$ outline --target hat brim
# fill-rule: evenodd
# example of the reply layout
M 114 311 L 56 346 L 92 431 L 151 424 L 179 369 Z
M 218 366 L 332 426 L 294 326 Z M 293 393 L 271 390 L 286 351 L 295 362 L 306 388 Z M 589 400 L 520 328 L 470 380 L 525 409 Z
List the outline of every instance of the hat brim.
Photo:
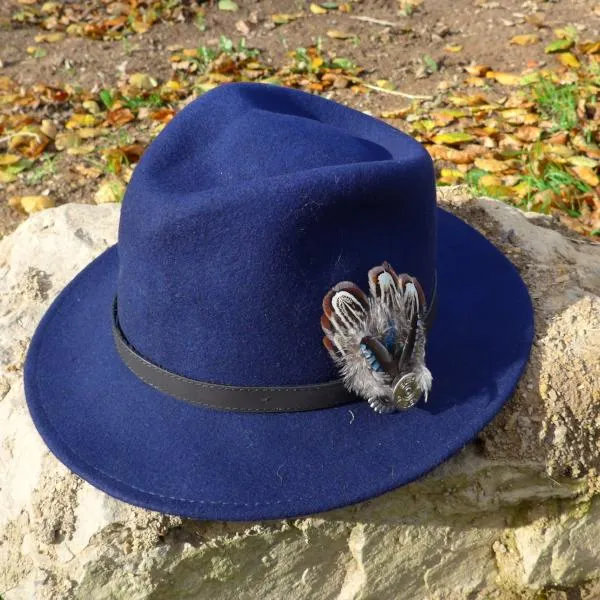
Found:
M 528 359 L 533 333 L 533 312 L 527 289 L 512 264 L 485 238 L 459 219 L 440 209 L 438 247 L 438 313 L 427 344 L 427 363 L 435 378 L 429 400 L 408 411 L 384 415 L 375 414 L 364 401 L 319 411 L 278 414 L 243 414 L 200 408 L 164 395 L 137 379 L 122 362 L 114 346 L 111 330 L 111 313 L 118 271 L 117 246 L 106 251 L 78 275 L 59 295 L 40 323 L 30 346 L 25 369 L 26 395 L 32 418 L 51 451 L 70 469 L 105 492 L 127 502 L 166 513 L 201 519 L 248 520 L 291 517 L 332 509 L 377 496 L 418 478 L 461 449 L 491 420 L 511 394 Z

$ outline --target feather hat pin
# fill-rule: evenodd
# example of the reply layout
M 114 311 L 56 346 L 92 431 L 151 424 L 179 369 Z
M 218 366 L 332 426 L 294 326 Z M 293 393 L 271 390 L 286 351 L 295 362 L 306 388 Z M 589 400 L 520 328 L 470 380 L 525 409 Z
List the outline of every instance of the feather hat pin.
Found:
M 387 262 L 368 271 L 370 293 L 369 297 L 354 283 L 344 281 L 333 287 L 324 298 L 321 325 L 325 334 L 323 343 L 339 368 L 347 389 L 368 400 L 369 405 L 378 413 L 386 413 L 414 406 L 422 395 L 426 402 L 432 383 L 432 376 L 425 364 L 425 352 L 426 338 L 425 325 L 426 305 L 423 290 L 416 279 L 406 274 L 397 275 L 391 266 Z

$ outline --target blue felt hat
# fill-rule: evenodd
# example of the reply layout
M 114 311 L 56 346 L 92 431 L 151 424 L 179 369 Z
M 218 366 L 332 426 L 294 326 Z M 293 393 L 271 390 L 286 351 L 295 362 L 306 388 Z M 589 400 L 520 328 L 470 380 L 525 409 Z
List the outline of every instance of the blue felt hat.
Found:
M 159 511 L 203 519 L 244 520 L 288 517 L 327 510 L 373 497 L 416 479 L 459 450 L 497 413 L 513 390 L 527 360 L 532 340 L 532 309 L 527 290 L 512 264 L 474 229 L 436 206 L 433 164 L 425 150 L 413 139 L 380 121 L 320 97 L 262 84 L 229 84 L 207 93 L 180 112 L 151 145 L 136 168 L 123 203 L 118 242 L 82 271 L 56 299 L 38 326 L 27 357 L 25 379 L 27 400 L 33 420 L 52 452 L 77 474 L 118 499 Z

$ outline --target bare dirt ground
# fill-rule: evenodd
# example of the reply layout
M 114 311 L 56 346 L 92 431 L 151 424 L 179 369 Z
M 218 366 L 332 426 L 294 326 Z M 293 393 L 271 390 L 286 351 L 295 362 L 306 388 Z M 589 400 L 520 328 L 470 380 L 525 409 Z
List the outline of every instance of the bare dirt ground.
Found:
M 600 3 L 590 0 L 527 1 L 509 0 L 496 1 L 472 0 L 395 2 L 390 0 L 366 0 L 326 5 L 321 14 L 314 14 L 306 2 L 287 0 L 239 1 L 235 11 L 220 10 L 216 2 L 185 4 L 188 12 L 171 22 L 158 22 L 143 33 L 125 34 L 109 41 L 67 35 L 57 42 L 36 42 L 36 36 L 50 32 L 36 24 L 13 19 L 17 12 L 42 5 L 31 0 L 0 0 L 0 74 L 23 87 L 39 85 L 87 90 L 91 93 L 118 86 L 128 75 L 144 71 L 160 83 L 173 78 L 172 48 L 216 47 L 222 34 L 236 42 L 244 36 L 248 47 L 259 49 L 261 63 L 278 69 L 296 49 L 321 43 L 326 54 L 345 57 L 362 68 L 361 76 L 372 83 L 384 80 L 386 86 L 413 95 L 435 95 L 446 90 L 465 92 L 465 69 L 470 65 L 485 65 L 493 71 L 514 72 L 542 68 L 555 58 L 544 49 L 556 37 L 555 29 L 568 26 L 583 39 L 599 39 Z M 26 215 L 22 207 L 9 198 L 31 195 L 49 195 L 57 205 L 67 202 L 91 202 L 99 185 L 98 173 L 92 177 L 75 169 L 82 157 L 59 153 L 48 161 L 47 172 L 41 171 L 38 176 L 20 176 L 0 183 L 0 235 L 12 230 Z M 396 94 L 370 89 L 360 93 L 347 85 L 327 89 L 327 96 L 378 116 L 404 108 L 410 101 Z M 111 134 L 120 144 L 148 143 L 151 136 L 134 122 Z M 126 11 L 128 3 L 101 1 L 88 4 L 109 6 L 112 16 Z M 524 46 L 510 42 L 516 35 L 536 35 L 536 43 Z M 52 107 L 41 116 L 64 122 L 60 107 Z M 303 15 L 277 26 L 272 15 L 297 15 Z M 342 32 L 345 39 L 332 38 L 331 32 Z M 199 9 L 202 15 L 200 26 L 193 14 Z M 393 124 L 405 129 L 405 123 L 392 119 Z M 65 30 L 59 23 L 55 30 Z M 85 4 L 66 3 L 75 7 Z

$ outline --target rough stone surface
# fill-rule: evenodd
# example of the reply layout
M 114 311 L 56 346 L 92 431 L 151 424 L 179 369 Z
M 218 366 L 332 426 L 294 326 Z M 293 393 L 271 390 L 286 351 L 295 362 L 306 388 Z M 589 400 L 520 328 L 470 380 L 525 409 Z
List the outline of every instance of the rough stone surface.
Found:
M 89 206 L 72 204 L 36 214 L 0 243 L 0 590 L 4 600 L 39 599 L 249 599 L 312 598 L 345 600 L 409 598 L 439 600 L 474 599 L 600 598 L 600 391 L 600 247 L 560 232 L 550 218 L 523 214 L 496 201 L 469 199 L 460 188 L 445 190 L 441 199 L 452 210 L 486 234 L 517 265 L 531 290 L 536 312 L 536 339 L 529 366 L 513 398 L 474 443 L 419 482 L 359 505 L 308 518 L 260 523 L 225 523 L 190 521 L 138 509 L 108 497 L 70 473 L 48 453 L 29 419 L 22 391 L 22 360 L 35 325 L 50 301 L 81 268 L 115 240 L 119 206 Z

